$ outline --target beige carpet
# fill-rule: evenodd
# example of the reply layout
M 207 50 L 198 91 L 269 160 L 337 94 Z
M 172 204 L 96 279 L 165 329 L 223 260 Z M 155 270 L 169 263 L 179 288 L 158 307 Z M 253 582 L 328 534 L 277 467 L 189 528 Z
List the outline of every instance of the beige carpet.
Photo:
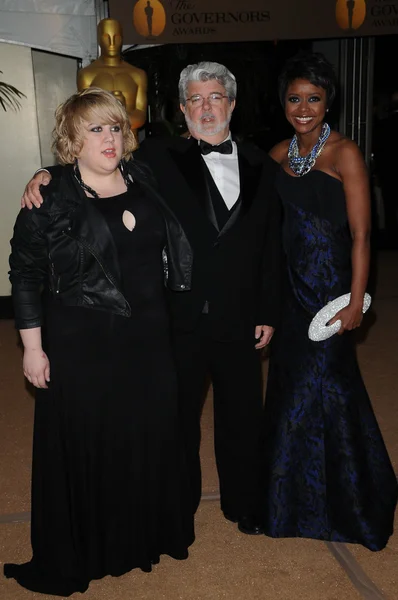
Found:
M 341 555 L 348 549 L 349 554 L 343 557 L 344 568 L 339 564 L 328 545 L 318 541 L 293 539 L 275 540 L 262 536 L 253 538 L 239 533 L 236 527 L 223 519 L 217 499 L 202 501 L 196 520 L 196 540 L 188 560 L 179 563 L 165 556 L 149 575 L 136 571 L 116 579 L 108 577 L 92 584 L 84 597 L 88 600 L 325 600 L 353 600 L 363 598 L 369 600 L 398 599 L 398 533 L 394 535 L 386 549 L 380 553 L 372 553 L 362 547 L 353 545 L 341 547 Z M 17 338 L 11 322 L 0 320 L 0 565 L 7 561 L 24 561 L 30 557 L 28 522 L 4 523 L 15 514 L 18 520 L 26 519 L 29 506 L 30 462 L 32 431 L 33 401 L 22 376 Z M 361 367 L 391 458 L 398 473 L 398 404 L 397 400 L 398 346 L 398 253 L 383 253 L 379 260 L 378 283 L 373 312 L 367 318 L 367 324 L 372 323 L 358 349 Z M 205 497 L 214 496 L 218 490 L 212 437 L 211 390 L 203 416 L 202 459 Z M 31 593 L 0 575 L 0 596 L 1 600 L 50 599 L 54 597 Z M 78 593 L 71 598 L 83 597 Z

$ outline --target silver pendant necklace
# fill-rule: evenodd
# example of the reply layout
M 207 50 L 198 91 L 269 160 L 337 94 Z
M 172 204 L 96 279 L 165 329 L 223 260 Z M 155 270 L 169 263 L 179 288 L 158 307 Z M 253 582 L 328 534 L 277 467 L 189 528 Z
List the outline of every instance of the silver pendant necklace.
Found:
M 317 142 L 309 153 L 305 157 L 300 156 L 298 145 L 297 137 L 296 133 L 293 137 L 290 143 L 288 153 L 289 163 L 289 167 L 295 174 L 295 175 L 300 177 L 306 175 L 313 167 L 316 161 L 323 149 L 330 134 L 330 128 L 328 124 L 324 123 L 319 137 Z

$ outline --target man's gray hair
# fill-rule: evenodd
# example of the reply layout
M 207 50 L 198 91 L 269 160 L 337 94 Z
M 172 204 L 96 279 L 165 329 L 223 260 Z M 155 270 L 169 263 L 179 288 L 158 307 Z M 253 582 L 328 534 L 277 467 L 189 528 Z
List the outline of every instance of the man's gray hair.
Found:
M 211 80 L 215 80 L 224 87 L 230 102 L 236 99 L 237 87 L 235 76 L 223 65 L 215 62 L 204 61 L 199 63 L 190 65 L 183 69 L 180 75 L 179 86 L 179 94 L 180 102 L 185 105 L 187 97 L 187 90 L 189 82 L 194 81 L 201 81 L 205 82 Z

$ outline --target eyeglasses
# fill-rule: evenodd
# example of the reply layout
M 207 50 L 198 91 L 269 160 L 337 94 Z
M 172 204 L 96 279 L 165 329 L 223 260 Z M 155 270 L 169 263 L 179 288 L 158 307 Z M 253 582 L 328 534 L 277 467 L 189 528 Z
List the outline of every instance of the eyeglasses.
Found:
M 228 98 L 228 96 L 220 93 L 215 92 L 204 98 L 201 94 L 196 94 L 185 100 L 191 102 L 192 107 L 197 107 L 202 106 L 206 102 L 212 105 L 217 105 L 221 104 L 224 98 Z

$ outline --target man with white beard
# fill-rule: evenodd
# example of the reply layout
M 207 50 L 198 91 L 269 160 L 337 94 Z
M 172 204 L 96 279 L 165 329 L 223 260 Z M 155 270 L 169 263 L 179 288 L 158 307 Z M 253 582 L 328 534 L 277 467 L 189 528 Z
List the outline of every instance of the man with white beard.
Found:
M 149 165 L 165 200 L 187 236 L 192 252 L 177 257 L 182 265 L 192 264 L 190 283 L 179 291 L 167 289 L 171 315 L 172 332 L 179 385 L 182 431 L 184 436 L 191 482 L 193 510 L 197 509 L 201 497 L 200 442 L 200 415 L 210 375 L 213 386 L 216 460 L 220 484 L 221 506 L 226 519 L 238 523 L 239 530 L 250 535 L 262 533 L 259 502 L 259 446 L 262 416 L 262 384 L 261 351 L 270 341 L 278 318 L 281 244 L 280 209 L 274 186 L 274 177 L 278 166 L 263 152 L 251 144 L 234 142 L 228 125 L 235 107 L 237 87 L 235 77 L 225 66 L 210 61 L 187 66 L 181 73 L 179 84 L 180 107 L 185 117 L 191 137 L 147 138 L 133 156 Z M 29 190 L 24 196 L 26 204 L 38 192 L 38 183 L 48 182 L 48 173 L 41 180 L 39 172 L 33 195 Z
M 268 156 L 252 145 L 233 141 L 229 127 L 236 101 L 237 84 L 234 76 L 225 66 L 212 62 L 202 62 L 185 67 L 181 74 L 179 84 L 180 108 L 184 114 L 190 134 L 190 138 L 147 139 L 135 155 L 149 164 L 159 184 L 160 191 L 183 227 L 193 250 L 192 285 L 190 291 L 169 293 L 177 371 L 179 378 L 181 414 L 192 486 L 194 509 L 198 506 L 201 494 L 200 449 L 200 416 L 209 375 L 213 384 L 214 400 L 215 452 L 220 485 L 221 507 L 226 518 L 237 523 L 240 530 L 248 534 L 262 533 L 259 505 L 259 443 L 262 414 L 262 385 L 261 350 L 270 342 L 278 316 L 280 264 L 280 211 L 273 184 L 276 167 Z

